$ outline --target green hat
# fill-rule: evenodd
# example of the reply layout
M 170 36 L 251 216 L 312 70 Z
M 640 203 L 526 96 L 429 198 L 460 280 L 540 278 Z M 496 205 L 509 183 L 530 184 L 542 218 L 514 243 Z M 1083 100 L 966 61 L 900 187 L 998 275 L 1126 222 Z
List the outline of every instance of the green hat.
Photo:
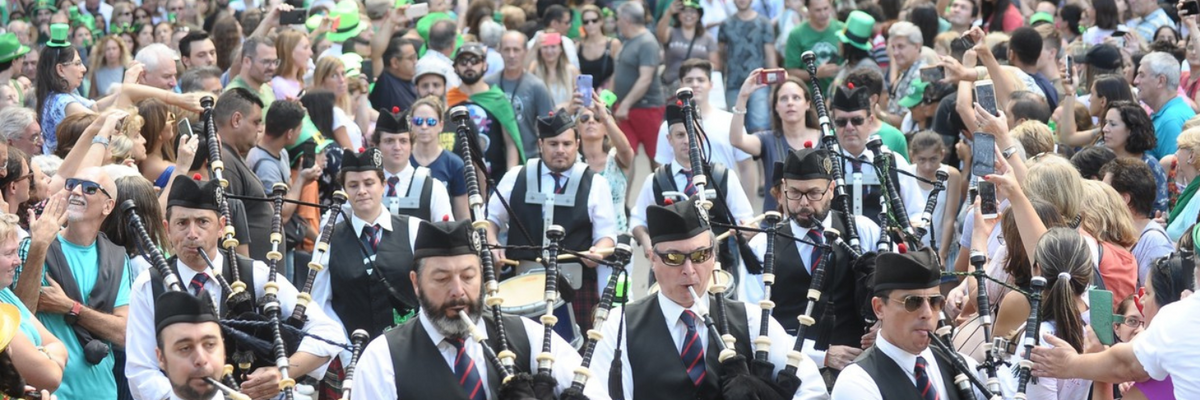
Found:
M 329 17 L 335 20 L 335 27 L 333 31 L 327 33 L 326 38 L 335 43 L 339 43 L 343 42 L 347 39 L 357 36 L 366 26 L 360 23 L 360 15 L 357 2 L 353 1 L 345 0 L 337 4 L 330 12 Z M 310 18 L 305 25 L 311 25 L 315 18 Z M 319 26 L 320 20 L 317 16 L 315 20 Z M 314 25 L 308 29 L 315 29 Z
M 844 43 L 855 47 L 865 51 L 871 51 L 870 39 L 874 28 L 875 20 L 872 16 L 864 12 L 856 10 L 850 13 L 844 26 L 843 30 L 836 33 L 837 37 Z
M 29 52 L 30 48 L 21 44 L 18 39 L 15 33 L 9 32 L 8 33 L 0 34 L 0 63 L 9 62 Z
M 920 104 L 924 96 L 925 91 L 929 83 L 925 82 L 919 78 L 915 78 L 910 84 L 908 93 L 898 101 L 898 104 L 906 108 L 911 108 Z
M 361 75 L 362 65 L 364 60 L 361 55 L 354 53 L 344 53 L 338 57 L 343 62 L 345 69 L 345 77 L 348 78 L 355 77 Z
M 34 11 L 42 9 L 47 9 L 54 13 L 58 11 L 53 1 L 47 0 L 36 0 L 33 6 Z
M 70 45 L 67 39 L 70 25 L 61 23 L 50 24 L 50 38 L 46 45 L 48 47 L 69 47 Z
M 1030 16 L 1029 21 L 1029 25 L 1032 26 L 1040 22 L 1053 23 L 1054 19 L 1053 15 L 1049 13 L 1045 12 L 1037 12 Z
M 700 3 L 696 0 L 682 0 L 682 6 L 686 8 L 693 8 L 698 10 L 703 15 L 704 10 Z
M 447 13 L 443 12 L 437 12 L 428 14 L 420 18 L 416 23 L 416 28 L 423 41 L 428 42 L 429 38 L 429 31 L 433 24 L 441 20 L 457 21 L 454 17 Z

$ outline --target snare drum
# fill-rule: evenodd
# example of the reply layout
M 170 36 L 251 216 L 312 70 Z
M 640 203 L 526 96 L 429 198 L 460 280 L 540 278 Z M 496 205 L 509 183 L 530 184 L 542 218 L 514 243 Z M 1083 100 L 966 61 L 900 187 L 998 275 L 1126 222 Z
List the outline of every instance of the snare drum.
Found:
M 522 316 L 540 322 L 540 317 L 545 314 L 545 283 L 546 276 L 544 270 L 531 270 L 525 273 L 503 281 L 499 285 L 499 293 L 505 300 L 501 308 L 504 313 Z M 554 315 L 559 319 L 553 330 L 578 350 L 583 344 L 583 338 L 577 325 L 571 304 L 559 297 L 554 305 Z

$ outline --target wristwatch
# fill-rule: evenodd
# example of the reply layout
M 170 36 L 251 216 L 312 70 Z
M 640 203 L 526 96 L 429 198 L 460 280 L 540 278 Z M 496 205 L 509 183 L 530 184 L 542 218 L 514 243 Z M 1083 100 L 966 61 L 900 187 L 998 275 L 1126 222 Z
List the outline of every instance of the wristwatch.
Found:
M 71 309 L 64 317 L 64 321 L 70 325 L 75 325 L 78 321 L 79 315 L 82 309 L 82 304 L 75 301 Z
M 1013 145 L 1006 148 L 1002 151 L 1002 155 L 1005 160 L 1006 160 L 1011 157 L 1011 156 L 1017 152 L 1017 145 Z
M 93 144 L 100 144 L 106 148 L 109 146 L 109 139 L 105 137 L 99 136 L 95 136 L 92 141 Z

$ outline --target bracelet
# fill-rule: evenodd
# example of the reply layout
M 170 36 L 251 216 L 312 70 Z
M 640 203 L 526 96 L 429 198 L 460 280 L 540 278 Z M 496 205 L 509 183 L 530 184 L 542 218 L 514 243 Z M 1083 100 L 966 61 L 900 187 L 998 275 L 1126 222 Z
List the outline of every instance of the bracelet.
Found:
M 976 80 L 983 80 L 987 78 L 987 71 L 986 67 L 981 66 L 977 66 L 975 67 L 976 75 Z
M 1012 145 L 1002 150 L 1002 155 L 1005 160 L 1006 160 L 1012 156 L 1012 155 L 1016 154 L 1018 149 L 1016 145 Z
M 92 144 L 100 144 L 106 148 L 108 148 L 109 144 L 109 139 L 104 137 L 99 136 L 95 136 L 92 141 Z
M 743 109 L 741 110 L 740 111 L 736 105 L 730 108 L 731 113 L 737 115 L 746 115 L 748 111 Z

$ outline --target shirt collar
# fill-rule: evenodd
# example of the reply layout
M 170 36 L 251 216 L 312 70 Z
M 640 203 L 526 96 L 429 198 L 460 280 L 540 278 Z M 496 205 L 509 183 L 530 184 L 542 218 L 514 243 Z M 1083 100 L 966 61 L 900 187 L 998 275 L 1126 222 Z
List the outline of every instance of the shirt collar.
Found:
M 385 210 L 381 210 L 381 211 L 375 220 L 370 222 L 371 225 L 377 224 L 386 231 L 392 231 L 393 228 L 391 222 L 391 214 Z M 360 218 L 352 211 L 348 213 L 351 215 L 351 222 L 355 232 L 357 233 L 362 232 L 363 229 L 369 222 Z
M 685 170 L 680 163 L 676 162 L 672 162 L 670 165 L 672 176 L 677 175 L 679 175 L 682 171 L 686 171 Z
M 435 346 L 439 346 L 447 337 L 439 331 L 423 309 L 416 311 L 420 322 Z M 483 323 L 483 319 L 481 318 L 476 321 L 476 325 L 479 329 L 478 330 L 483 336 L 485 340 L 488 338 L 488 334 Z M 468 343 L 473 340 L 472 338 L 465 338 Z
M 394 174 L 384 169 L 384 184 L 387 185 L 387 181 L 394 176 L 399 178 L 397 185 L 404 182 L 408 182 L 414 174 L 415 167 L 406 164 L 403 170 L 398 173 Z M 386 188 L 385 190 L 385 196 L 386 194 Z
M 918 356 L 923 357 L 928 365 L 935 362 L 933 353 L 928 347 L 922 350 L 920 354 L 913 354 L 892 344 L 881 334 L 879 334 L 875 343 L 879 350 L 889 357 L 907 373 L 911 376 L 915 376 L 915 370 L 916 360 Z M 927 368 L 926 371 L 932 371 Z
M 685 310 L 691 310 L 698 318 L 702 315 L 698 306 L 695 302 L 691 307 L 686 308 L 672 300 L 661 291 L 657 295 L 662 313 L 667 322 L 668 326 L 672 326 L 678 321 Z M 705 296 L 702 300 L 707 304 L 709 296 Z
M 191 281 L 193 277 L 199 273 L 185 264 L 177 258 L 176 263 L 179 276 L 182 284 L 186 286 Z M 212 262 L 210 266 L 206 266 L 202 272 L 207 273 L 210 279 L 214 277 L 214 272 L 212 266 L 221 265 L 224 263 L 223 254 L 220 250 L 208 254 Z
M 1184 102 L 1180 96 L 1176 96 L 1170 100 L 1163 105 L 1160 109 L 1156 111 L 1151 115 L 1152 119 L 1153 119 L 1166 114 L 1167 110 L 1171 109 L 1180 105 L 1184 105 Z

